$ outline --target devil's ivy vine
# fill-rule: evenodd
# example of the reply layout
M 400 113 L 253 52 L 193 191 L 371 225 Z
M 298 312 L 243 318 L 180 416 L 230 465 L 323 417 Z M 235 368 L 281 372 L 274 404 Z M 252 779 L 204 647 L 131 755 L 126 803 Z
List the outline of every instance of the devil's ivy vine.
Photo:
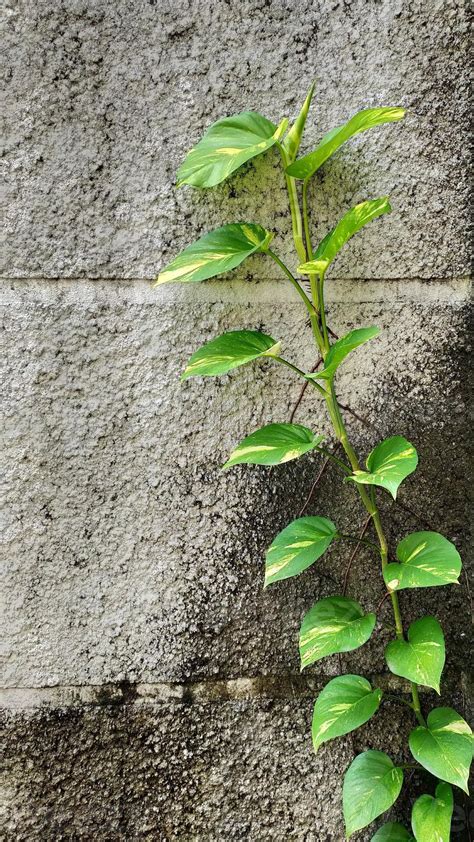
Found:
M 403 119 L 403 108 L 375 108 L 362 110 L 344 124 L 326 133 L 314 151 L 296 159 L 313 93 L 312 87 L 295 122 L 288 130 L 288 119 L 277 125 L 253 111 L 216 121 L 185 159 L 178 172 L 178 183 L 203 188 L 221 183 L 244 163 L 274 146 L 279 150 L 285 173 L 298 266 L 294 274 L 270 247 L 274 234 L 256 223 L 234 223 L 210 232 L 179 254 L 160 274 L 156 282 L 200 282 L 233 269 L 257 251 L 275 261 L 306 307 L 322 366 L 308 373 L 281 355 L 280 341 L 255 330 L 230 331 L 210 341 L 193 354 L 181 378 L 221 375 L 258 358 L 268 358 L 293 370 L 326 404 L 343 459 L 325 446 L 324 437 L 296 423 L 273 423 L 256 430 L 238 444 L 223 467 L 227 469 L 241 463 L 273 465 L 295 459 L 312 450 L 324 454 L 356 488 L 368 513 L 363 535 L 344 535 L 327 517 L 303 516 L 290 523 L 273 541 L 266 554 L 264 587 L 298 574 L 316 562 L 334 541 L 365 541 L 380 560 L 387 598 L 391 599 L 396 635 L 384 650 L 388 669 L 410 683 L 411 701 L 397 697 L 411 709 L 415 724 L 408 741 L 416 765 L 396 763 L 384 752 L 371 750 L 357 755 L 344 775 L 343 806 L 347 837 L 371 823 L 394 804 L 402 788 L 405 768 L 427 771 L 440 780 L 433 795 L 422 795 L 413 805 L 411 824 L 413 836 L 399 823 L 386 823 L 372 837 L 379 842 L 401 842 L 415 838 L 419 842 L 448 842 L 453 808 L 452 784 L 466 791 L 473 744 L 471 730 L 463 718 L 452 708 L 436 707 L 425 717 L 420 705 L 418 685 L 439 690 L 445 657 L 444 636 L 440 625 L 434 617 L 420 617 L 405 632 L 397 594 L 403 589 L 446 585 L 457 582 L 462 563 L 454 545 L 437 532 L 421 531 L 407 535 L 396 548 L 397 562 L 389 561 L 388 545 L 377 502 L 377 489 L 384 489 L 395 498 L 401 482 L 417 468 L 416 448 L 400 435 L 379 442 L 362 465 L 349 439 L 334 386 L 335 373 L 350 352 L 378 336 L 378 327 L 357 328 L 338 339 L 327 325 L 324 299 L 325 276 L 338 252 L 365 224 L 392 210 L 387 197 L 366 201 L 349 210 L 314 250 L 311 242 L 307 189 L 310 178 L 343 143 L 371 127 Z M 304 616 L 299 637 L 301 664 L 304 669 L 325 656 L 358 649 L 372 636 L 377 616 L 346 595 L 346 581 L 343 593 L 319 600 Z M 332 679 L 318 696 L 314 707 L 312 734 L 314 749 L 367 723 L 384 700 L 384 693 L 359 675 L 346 674 Z M 363 537 L 371 521 L 378 544 Z M 309 279 L 308 292 L 296 273 Z M 300 204 L 298 182 L 302 183 Z

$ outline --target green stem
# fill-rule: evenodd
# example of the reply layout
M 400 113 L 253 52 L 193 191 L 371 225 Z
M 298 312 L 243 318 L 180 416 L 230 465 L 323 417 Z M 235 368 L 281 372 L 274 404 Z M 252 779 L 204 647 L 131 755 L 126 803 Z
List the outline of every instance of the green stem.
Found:
M 425 720 L 421 711 L 419 696 L 418 687 L 415 682 L 411 682 L 411 690 L 413 702 L 413 708 L 415 712 L 416 717 L 420 725 L 426 726 Z
M 309 225 L 309 218 L 307 198 L 308 179 L 304 179 L 303 183 L 302 194 L 303 220 L 306 244 L 306 249 L 308 256 L 308 260 L 313 260 L 313 252 L 311 242 L 311 237 Z
M 393 701 L 408 706 L 412 711 L 413 709 L 413 704 L 404 699 L 398 696 L 384 692 L 383 697 L 386 700 Z
M 318 295 L 320 306 L 320 313 L 322 332 L 323 338 L 327 352 L 329 349 L 329 340 L 327 327 L 326 322 L 325 306 L 324 297 L 324 273 L 322 272 L 319 277 L 318 291 Z
M 269 248 L 265 251 L 279 266 L 285 274 L 292 284 L 304 302 L 310 316 L 315 313 L 315 309 L 311 301 L 290 270 L 276 254 Z
M 379 546 L 367 539 L 361 538 L 357 536 L 348 535 L 340 533 L 338 533 L 336 538 L 343 540 L 351 541 L 360 544 L 364 544 L 374 549 L 379 553 L 380 551 Z
M 309 223 L 309 217 L 307 199 L 308 178 L 303 181 L 302 195 L 303 221 L 305 234 L 306 248 L 309 260 L 313 260 L 313 253 L 311 241 L 311 237 Z M 316 275 L 310 273 L 309 277 L 313 299 L 316 309 L 322 309 L 319 296 L 319 292 Z
M 360 466 L 355 452 L 349 441 L 344 423 L 338 404 L 333 384 L 331 382 L 331 390 L 326 395 L 326 400 L 331 418 L 334 424 L 336 434 L 342 445 L 351 464 L 353 471 L 360 470 Z M 388 563 L 388 545 L 381 521 L 380 514 L 375 501 L 375 495 L 369 496 L 362 485 L 357 485 L 361 499 L 370 515 L 378 537 L 382 568 L 382 571 Z M 397 638 L 404 639 L 403 625 L 397 593 L 391 592 L 391 598 Z M 411 690 L 413 702 L 413 709 L 420 725 L 426 725 L 421 709 L 417 685 L 411 681 Z
M 305 379 L 305 381 L 311 385 L 324 397 L 326 396 L 326 392 L 319 384 L 312 380 L 308 380 L 305 372 L 287 360 L 283 358 L 278 355 L 270 354 L 266 354 L 267 357 L 273 359 L 278 362 L 284 365 L 293 371 L 297 374 Z
M 324 342 L 319 327 L 319 323 L 318 314 L 313 304 L 301 286 L 288 268 L 283 262 L 271 249 L 267 249 L 266 253 L 276 262 L 285 274 L 292 284 L 304 302 L 309 314 L 309 315 L 314 337 L 321 354 L 324 350 Z
M 290 210 L 292 222 L 292 232 L 296 250 L 300 262 L 305 262 L 307 259 L 303 236 L 303 227 L 298 198 L 296 183 L 295 179 L 289 176 L 285 173 L 285 179 L 288 193 Z M 285 170 L 289 165 L 290 161 L 283 144 L 277 143 L 280 152 Z
M 399 769 L 400 768 L 408 770 L 409 769 L 422 771 L 426 771 L 421 765 L 415 764 L 397 764 Z
M 340 467 L 344 472 L 347 475 L 351 473 L 351 471 L 348 467 L 343 461 L 338 459 L 331 451 L 324 447 L 319 446 L 315 449 L 320 452 Z

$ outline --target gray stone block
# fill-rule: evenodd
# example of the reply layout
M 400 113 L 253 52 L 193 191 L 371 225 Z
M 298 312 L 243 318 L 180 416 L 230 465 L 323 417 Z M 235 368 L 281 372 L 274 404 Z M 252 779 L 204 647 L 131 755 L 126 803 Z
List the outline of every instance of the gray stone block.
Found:
M 406 124 L 379 128 L 348 145 L 315 179 L 311 197 L 315 204 L 315 236 L 321 237 L 349 206 L 362 199 L 391 194 L 396 214 L 375 224 L 338 259 L 337 272 L 341 277 L 451 277 L 468 272 L 468 251 L 463 231 L 467 220 L 468 190 L 465 172 L 468 122 L 467 12 L 461 0 L 369 3 L 365 0 L 344 4 L 329 0 L 265 1 L 248 0 L 230 5 L 224 0 L 163 0 L 159 2 L 76 0 L 34 2 L 11 0 L 5 6 L 8 132 L 6 154 L 8 228 L 2 273 L 8 277 L 154 277 L 165 262 L 204 231 L 228 221 L 248 219 L 277 229 L 282 236 L 275 245 L 292 264 L 286 195 L 274 152 L 214 191 L 174 190 L 175 172 L 184 155 L 214 119 L 251 108 L 275 120 L 296 114 L 311 80 L 318 81 L 304 150 L 312 148 L 323 133 L 369 105 L 402 105 L 408 108 Z M 255 261 L 239 274 L 268 275 L 272 271 Z
M 273 469 L 242 467 L 223 473 L 218 469 L 239 439 L 265 422 L 286 420 L 301 386 L 288 371 L 268 364 L 249 366 L 224 378 L 179 382 L 178 375 L 190 353 L 209 337 L 228 328 L 260 327 L 282 341 L 285 355 L 305 367 L 313 361 L 310 337 L 298 304 L 282 285 L 203 285 L 191 292 L 193 302 L 180 307 L 175 297 L 139 285 L 14 283 L 4 291 L 4 390 L 8 406 L 2 449 L 8 457 L 6 469 L 7 630 L 6 685 L 15 687 L 94 684 L 115 681 L 147 682 L 279 673 L 298 670 L 297 635 L 301 617 L 317 597 L 339 592 L 352 546 L 337 546 L 305 575 L 262 591 L 264 551 L 278 531 L 297 515 L 322 460 L 314 455 Z M 385 302 L 379 300 L 390 288 L 367 285 L 364 305 L 341 301 L 346 291 L 343 284 L 332 287 L 329 309 L 333 326 L 341 333 L 356 324 L 378 324 L 383 330 L 380 338 L 348 359 L 339 379 L 340 398 L 368 418 L 371 431 L 347 415 L 361 455 L 387 434 L 404 433 L 420 450 L 420 468 L 404 485 L 399 498 L 463 548 L 466 524 L 466 455 L 464 354 L 465 288 L 460 284 L 452 294 L 435 289 L 438 305 L 430 300 L 430 286 L 412 284 Z M 462 659 L 463 625 L 457 622 L 465 599 L 464 586 L 402 594 L 407 617 L 432 609 L 446 628 L 450 665 Z M 330 516 L 342 530 L 356 533 L 365 517 L 354 489 L 329 470 L 308 511 Z M 376 605 L 384 593 L 376 558 L 364 551 L 350 580 L 350 587 L 367 607 Z M 382 504 L 393 542 L 424 524 L 389 502 L 388 494 Z M 370 672 L 383 670 L 383 633 L 346 662 Z M 306 395 L 296 419 L 322 432 L 329 430 L 321 403 Z M 331 672 L 338 668 L 330 659 L 321 669 Z
M 350 737 L 324 747 L 314 757 L 309 736 L 312 702 L 308 699 L 278 700 L 263 699 L 201 705 L 134 705 L 60 709 L 10 714 L 5 718 L 9 749 L 6 760 L 9 783 L 5 828 L 8 839 L 23 840 L 152 840 L 156 842 L 221 842 L 225 839 L 254 842 L 303 842 L 342 842 L 344 836 L 341 814 L 341 778 L 353 755 Z M 403 713 L 395 712 L 399 733 L 391 739 L 390 749 L 400 751 Z M 362 731 L 359 738 L 363 746 L 366 736 Z

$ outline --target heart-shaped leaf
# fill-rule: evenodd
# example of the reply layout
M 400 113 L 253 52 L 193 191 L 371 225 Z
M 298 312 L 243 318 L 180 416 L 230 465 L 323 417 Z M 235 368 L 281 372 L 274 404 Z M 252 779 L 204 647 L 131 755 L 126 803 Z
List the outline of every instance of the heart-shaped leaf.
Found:
M 313 83 L 310 88 L 304 103 L 296 120 L 289 130 L 283 141 L 283 146 L 286 151 L 288 161 L 292 162 L 296 156 L 300 145 L 304 129 L 314 90 L 315 84 Z
M 221 227 L 206 234 L 179 254 L 159 275 L 156 281 L 157 285 L 170 282 L 199 282 L 227 272 L 237 267 L 248 257 L 258 251 L 265 251 L 274 235 L 258 224 L 244 223 L 233 223 Z
M 302 425 L 287 423 L 266 425 L 245 438 L 232 452 L 228 460 L 222 468 L 226 469 L 238 464 L 244 463 L 266 465 L 274 465 L 292 460 L 317 447 L 323 440 L 324 436 L 315 436 L 311 430 Z
M 469 726 L 457 712 L 450 708 L 445 707 L 432 709 L 427 718 L 427 727 L 419 726 L 410 733 L 409 740 L 410 749 L 415 759 L 419 763 L 432 774 L 444 781 L 456 785 L 468 793 L 468 778 L 473 749 L 473 741 L 472 732 Z
M 341 652 L 351 651 L 361 646 L 370 638 L 377 618 L 373 613 L 365 614 L 359 604 L 354 600 L 341 596 L 335 596 L 323 599 L 317 602 L 305 616 L 300 630 L 299 645 L 301 660 L 301 669 L 326 656 Z
M 400 542 L 397 548 L 397 557 L 401 563 L 392 563 L 387 565 L 383 572 L 385 582 L 388 590 L 392 591 L 410 588 L 430 587 L 458 583 L 458 579 L 462 565 L 460 556 L 456 548 L 452 543 L 439 533 L 426 531 L 412 533 Z
M 403 772 L 401 768 L 395 767 L 391 759 L 383 752 L 371 750 L 358 755 L 350 765 L 345 775 L 343 786 L 343 807 L 347 837 L 366 826 L 392 806 L 398 797 L 403 783 Z
M 188 184 L 198 187 L 212 187 L 227 179 L 231 174 L 249 160 L 269 149 L 283 136 L 288 124 L 288 120 L 283 120 L 278 127 L 259 113 L 249 111 L 219 120 L 210 126 L 201 140 L 187 155 L 177 174 L 177 186 Z
M 295 520 L 279 533 L 269 548 L 266 555 L 265 586 L 275 582 L 298 574 L 307 568 L 323 555 L 337 533 L 336 526 L 328 519 L 323 517 L 309 516 Z
M 372 220 L 392 210 L 387 197 L 377 199 L 363 202 L 351 209 L 325 237 L 318 247 L 312 260 L 302 264 L 298 268 L 298 272 L 302 274 L 323 274 L 339 252 L 351 237 Z
M 353 350 L 377 336 L 380 332 L 379 327 L 369 327 L 367 328 L 356 329 L 351 331 L 343 337 L 332 344 L 324 362 L 324 368 L 312 374 L 305 375 L 307 380 L 315 380 L 320 379 L 331 380 L 337 369 L 348 355 Z
M 373 690 L 369 682 L 363 677 L 348 674 L 336 677 L 330 681 L 320 693 L 315 704 L 312 723 L 312 735 L 315 753 L 321 744 L 350 732 L 367 722 L 379 707 L 383 693 L 380 689 Z
M 376 485 L 384 488 L 390 492 L 394 499 L 396 499 L 398 489 L 402 481 L 416 469 L 418 462 L 418 456 L 415 448 L 403 436 L 395 436 L 385 440 L 375 447 L 369 455 L 366 462 L 368 472 L 360 471 L 355 471 L 348 479 L 360 484 Z
M 372 838 L 371 842 L 415 842 L 414 838 L 401 824 L 389 822 L 381 827 Z
M 405 678 L 415 683 L 434 688 L 439 695 L 440 689 L 440 680 L 445 660 L 445 646 L 443 633 L 440 625 L 434 617 L 425 617 L 414 622 L 408 630 L 408 642 L 400 639 L 391 641 L 386 647 L 385 656 L 388 666 L 392 673 Z
M 416 842 L 450 842 L 450 835 L 451 819 L 453 811 L 453 793 L 450 785 L 446 783 L 440 783 L 436 788 L 436 798 L 426 794 L 418 798 L 412 809 L 412 829 L 415 836 Z
M 257 331 L 244 330 L 227 332 L 205 344 L 192 355 L 185 370 L 181 376 L 182 380 L 194 376 L 215 376 L 224 374 L 236 368 L 260 357 L 279 353 L 279 344 L 271 337 Z
M 347 140 L 368 129 L 381 124 L 401 120 L 405 113 L 404 109 L 397 107 L 381 107 L 362 110 L 353 116 L 348 122 L 333 129 L 326 133 L 316 149 L 293 163 L 286 171 L 288 175 L 300 179 L 310 178 L 331 155 L 339 149 Z

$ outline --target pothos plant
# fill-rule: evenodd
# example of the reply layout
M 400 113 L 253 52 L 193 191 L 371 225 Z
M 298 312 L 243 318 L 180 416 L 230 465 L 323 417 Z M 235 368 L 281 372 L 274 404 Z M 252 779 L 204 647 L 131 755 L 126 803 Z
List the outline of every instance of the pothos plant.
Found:
M 370 222 L 391 210 L 387 196 L 365 201 L 350 209 L 313 249 L 308 212 L 308 186 L 311 178 L 345 142 L 372 127 L 401 120 L 405 111 L 398 107 L 380 107 L 361 110 L 347 122 L 327 132 L 312 153 L 296 158 L 313 93 L 311 88 L 295 122 L 290 127 L 286 118 L 277 125 L 251 110 L 215 122 L 187 156 L 178 171 L 178 184 L 207 189 L 224 181 L 246 162 L 274 147 L 279 150 L 288 192 L 297 267 L 293 272 L 272 249 L 274 233 L 253 222 L 227 224 L 210 232 L 185 249 L 159 275 L 156 283 L 204 281 L 238 267 L 248 256 L 258 253 L 275 262 L 306 307 L 320 365 L 308 373 L 281 355 L 280 341 L 255 329 L 229 331 L 208 342 L 192 355 L 181 378 L 221 375 L 259 358 L 269 359 L 292 370 L 325 403 L 343 459 L 323 445 L 324 437 L 297 423 L 271 423 L 252 432 L 238 444 L 223 467 L 227 469 L 243 463 L 271 466 L 293 460 L 312 450 L 327 455 L 359 493 L 378 542 L 368 542 L 379 558 L 384 585 L 393 609 L 395 637 L 384 649 L 388 670 L 410 683 L 411 701 L 399 695 L 415 720 L 408 742 L 415 764 L 398 763 L 382 751 L 368 750 L 355 757 L 344 775 L 343 808 L 347 837 L 370 824 L 393 805 L 400 793 L 406 768 L 426 770 L 438 779 L 434 794 L 424 794 L 412 805 L 411 834 L 402 824 L 391 822 L 382 825 L 372 838 L 376 842 L 448 842 L 454 801 L 451 784 L 466 791 L 473 746 L 472 732 L 463 718 L 451 707 L 434 707 L 425 718 L 420 705 L 419 685 L 439 691 L 445 656 L 444 633 L 435 617 L 423 616 L 404 629 L 398 595 L 404 589 L 450 585 L 458 581 L 462 563 L 455 545 L 435 531 L 419 531 L 406 535 L 396 548 L 397 561 L 391 561 L 376 494 L 388 492 L 395 499 L 401 482 L 416 469 L 418 459 L 415 447 L 400 434 L 379 442 L 367 457 L 364 469 L 350 440 L 335 390 L 335 375 L 349 353 L 379 335 L 378 327 L 358 327 L 338 339 L 328 326 L 324 299 L 325 279 L 335 257 L 352 236 Z M 299 636 L 300 664 L 304 669 L 324 657 L 357 649 L 372 636 L 377 616 L 343 593 L 318 600 L 303 618 Z M 359 675 L 345 674 L 330 680 L 315 701 L 311 732 L 314 748 L 357 729 L 374 715 L 384 699 L 384 692 Z M 319 559 L 333 542 L 348 539 L 328 517 L 303 515 L 289 524 L 276 536 L 266 554 L 265 587 L 299 574 Z

